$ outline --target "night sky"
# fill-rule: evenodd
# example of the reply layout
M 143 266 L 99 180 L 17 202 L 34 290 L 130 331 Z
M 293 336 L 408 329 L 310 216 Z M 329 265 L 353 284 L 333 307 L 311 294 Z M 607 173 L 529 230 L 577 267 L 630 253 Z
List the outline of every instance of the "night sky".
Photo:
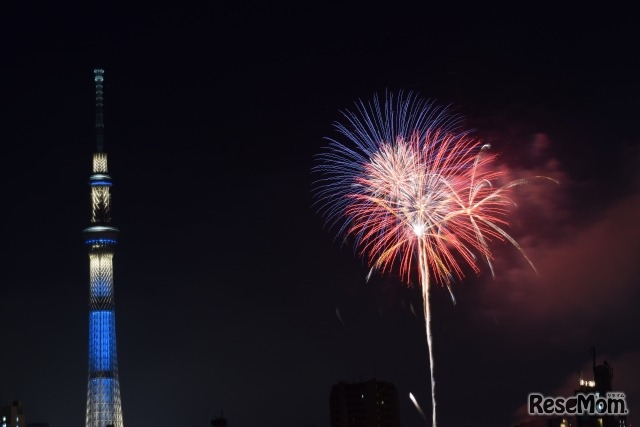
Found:
M 640 313 L 640 172 L 638 31 L 631 10 L 541 8 L 525 3 L 513 9 L 425 4 L 419 9 L 390 2 L 382 5 L 244 4 L 112 6 L 90 2 L 82 6 L 27 3 L 0 6 L 0 120 L 2 203 L 2 278 L 0 282 L 0 403 L 21 400 L 28 422 L 45 421 L 52 427 L 84 425 L 88 361 L 88 257 L 80 231 L 89 224 L 89 178 L 95 142 L 94 67 L 105 68 L 105 146 L 112 178 L 113 222 L 122 232 L 114 260 L 118 354 L 124 421 L 127 426 L 207 426 L 222 410 L 230 426 L 328 427 L 330 386 L 340 381 L 385 380 L 397 385 L 403 427 L 426 425 L 408 397 L 410 391 L 429 414 L 428 358 L 419 288 L 405 285 L 393 274 L 366 279 L 368 269 L 349 245 L 343 246 L 313 207 L 311 167 L 343 110 L 384 91 L 413 91 L 465 117 L 463 125 L 501 154 L 496 165 L 515 178 L 542 174 L 560 180 L 560 185 L 536 185 L 519 190 L 510 230 L 540 271 L 537 277 L 514 248 L 496 243 L 496 277 L 485 268 L 453 284 L 457 306 L 444 288 L 435 288 L 432 297 L 436 386 L 439 426 L 511 426 L 521 419 L 528 392 L 571 395 L 581 373 L 592 379 L 589 348 L 595 345 L 599 364 L 607 359 L 614 367 L 613 389 L 627 393 L 631 423 L 640 423 Z

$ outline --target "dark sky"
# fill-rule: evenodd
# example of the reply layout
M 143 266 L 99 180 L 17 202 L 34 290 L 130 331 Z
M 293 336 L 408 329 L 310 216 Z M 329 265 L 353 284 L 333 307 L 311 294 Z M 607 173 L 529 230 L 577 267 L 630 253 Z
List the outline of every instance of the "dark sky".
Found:
M 496 279 L 485 270 L 453 285 L 458 302 L 454 307 L 446 289 L 434 289 L 432 303 L 439 425 L 446 426 L 509 426 L 519 420 L 529 392 L 563 395 L 573 392 L 580 371 L 591 378 L 589 347 L 614 365 L 614 388 L 627 393 L 633 423 L 640 423 L 640 336 L 637 306 L 640 295 L 640 175 L 637 31 L 631 10 L 543 8 L 520 4 L 517 9 L 424 4 L 420 9 L 389 2 L 381 5 L 245 4 L 113 6 L 91 2 L 91 6 L 37 5 L 0 5 L 0 118 L 3 254 L 0 287 L 0 401 L 22 400 L 28 421 L 48 421 L 52 427 L 84 424 L 87 374 L 88 259 L 80 232 L 89 222 L 89 178 L 95 141 L 93 67 L 105 68 L 105 146 L 113 179 L 113 221 L 122 233 L 114 261 L 118 351 L 124 418 L 127 426 L 205 426 L 223 410 L 230 426 L 329 427 L 329 391 L 335 382 L 376 379 L 394 382 L 400 395 L 402 427 L 425 425 L 408 397 L 410 391 L 429 413 L 428 363 L 419 289 L 406 287 L 396 275 L 375 276 L 366 284 L 367 268 L 348 246 L 341 247 L 312 206 L 310 170 L 344 108 L 386 90 L 408 90 L 448 106 L 466 118 L 464 124 L 501 154 L 497 165 L 515 177 L 543 174 L 560 180 L 561 185 L 534 186 L 519 193 L 511 229 L 541 273 L 535 276 L 512 247 L 497 245 Z

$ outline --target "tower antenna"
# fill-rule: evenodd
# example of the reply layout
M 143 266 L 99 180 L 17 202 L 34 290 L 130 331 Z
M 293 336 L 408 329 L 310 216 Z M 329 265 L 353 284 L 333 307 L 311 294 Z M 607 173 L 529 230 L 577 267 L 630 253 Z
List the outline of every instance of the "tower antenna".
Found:
M 94 79 L 96 87 L 96 135 L 97 151 L 102 152 L 104 145 L 104 126 L 103 103 L 103 91 L 104 73 L 104 69 L 94 69 Z
M 95 68 L 94 77 L 96 88 L 96 135 L 97 149 L 93 156 L 93 169 L 89 181 L 91 192 L 91 215 L 90 226 L 83 230 L 85 244 L 88 248 L 89 262 L 89 368 L 85 427 L 123 427 L 122 412 L 116 345 L 114 284 L 113 277 L 113 258 L 119 235 L 119 230 L 111 225 L 111 192 L 112 181 L 107 168 L 107 155 L 103 150 L 103 92 L 104 70 Z

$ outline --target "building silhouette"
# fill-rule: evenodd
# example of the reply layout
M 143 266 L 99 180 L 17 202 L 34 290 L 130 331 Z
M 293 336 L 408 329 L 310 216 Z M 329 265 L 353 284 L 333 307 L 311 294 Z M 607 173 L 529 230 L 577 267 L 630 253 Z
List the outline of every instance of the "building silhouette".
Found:
M 601 364 L 596 364 L 596 357 L 595 348 L 592 348 L 593 370 L 593 380 L 586 380 L 582 378 L 579 379 L 579 386 L 574 393 L 590 394 L 595 393 L 597 397 L 605 397 L 609 392 L 613 392 L 613 366 L 606 361 Z M 576 415 L 576 427 L 627 427 L 627 423 L 626 416 L 600 416 Z
M 227 421 L 224 417 L 222 411 L 220 417 L 218 417 L 214 418 L 211 422 L 211 425 L 214 427 L 227 427 Z
M 400 427 L 399 402 L 397 391 L 393 383 L 374 380 L 357 383 L 340 382 L 332 387 L 330 395 L 330 415 L 331 427 Z
M 107 165 L 107 156 L 104 150 L 103 93 L 104 69 L 95 69 L 94 74 L 96 93 L 96 150 L 93 156 L 93 168 L 89 181 L 91 192 L 91 215 L 90 226 L 83 230 L 85 244 L 89 253 L 90 288 L 89 309 L 89 367 L 86 415 L 86 427 L 123 427 L 122 413 L 117 361 L 114 300 L 113 266 L 112 262 L 119 231 L 111 225 L 111 201 L 110 188 L 112 184 Z
M 0 427 L 25 427 L 25 418 L 21 402 L 19 401 L 15 401 L 10 405 L 0 407 Z

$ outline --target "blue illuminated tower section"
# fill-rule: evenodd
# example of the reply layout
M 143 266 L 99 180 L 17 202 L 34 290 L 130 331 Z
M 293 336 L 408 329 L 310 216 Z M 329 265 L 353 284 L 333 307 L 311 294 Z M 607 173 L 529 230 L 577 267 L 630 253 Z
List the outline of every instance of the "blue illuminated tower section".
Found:
M 107 167 L 107 156 L 104 151 L 103 130 L 103 94 L 104 72 L 101 68 L 93 71 L 96 88 L 96 151 L 93 155 L 93 172 L 89 181 L 91 189 L 91 225 L 83 231 L 84 239 L 89 251 L 90 281 L 89 320 L 89 367 L 86 418 L 86 427 L 123 427 L 116 347 L 113 272 L 113 256 L 119 231 L 111 225 L 111 209 L 110 188 L 112 184 Z

